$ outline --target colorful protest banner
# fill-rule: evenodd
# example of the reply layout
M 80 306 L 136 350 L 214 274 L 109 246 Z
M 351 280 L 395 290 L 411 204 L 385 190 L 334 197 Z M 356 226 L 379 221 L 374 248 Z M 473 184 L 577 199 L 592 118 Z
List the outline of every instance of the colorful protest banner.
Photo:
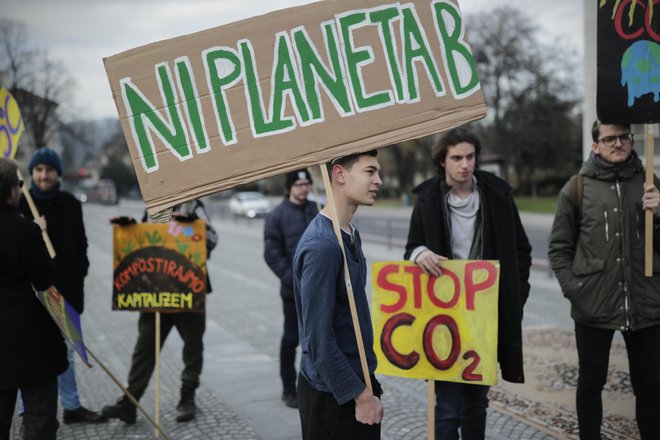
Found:
M 594 3 L 598 9 L 597 58 L 598 62 L 597 77 L 597 113 L 600 120 L 607 123 L 660 123 L 660 11 L 658 0 L 603 0 Z
M 71 343 L 82 360 L 86 365 L 91 367 L 87 355 L 87 350 L 84 343 L 80 321 L 80 316 L 77 312 L 65 299 L 54 286 L 50 286 L 46 291 L 38 291 L 37 296 L 57 325 L 65 338 Z
M 377 373 L 403 377 L 489 385 L 495 385 L 497 381 L 498 292 L 499 278 L 499 263 L 495 261 L 468 261 L 450 260 L 442 262 L 442 275 L 438 277 L 428 277 L 416 265 L 409 262 L 386 262 L 374 263 L 372 271 L 372 319 L 374 330 L 374 347 L 378 360 Z
M 104 59 L 109 82 L 147 209 L 153 213 L 186 200 L 297 169 L 326 162 L 335 157 L 368 150 L 443 131 L 485 116 L 485 108 L 472 51 L 466 39 L 464 22 L 456 0 L 414 0 L 404 3 L 381 0 L 327 0 L 260 16 L 200 32 L 139 47 Z
M 157 312 L 203 312 L 206 292 L 206 229 L 203 219 L 185 223 L 173 222 L 162 224 L 137 224 L 126 226 L 113 226 L 114 260 L 113 293 L 113 310 L 123 310 Z
M 12 95 L 4 87 L 0 87 L 0 156 L 7 158 L 14 158 L 18 147 L 18 142 L 24 130 L 24 125 L 18 104 Z

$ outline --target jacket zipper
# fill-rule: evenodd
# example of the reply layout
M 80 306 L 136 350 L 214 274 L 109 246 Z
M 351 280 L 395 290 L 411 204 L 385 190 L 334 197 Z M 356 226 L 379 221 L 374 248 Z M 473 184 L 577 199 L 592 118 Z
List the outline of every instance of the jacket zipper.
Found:
M 628 283 L 624 278 L 624 301 L 625 323 L 625 331 L 631 331 L 630 322 L 630 310 L 629 299 L 630 293 Z M 620 214 L 619 219 L 619 226 L 620 230 L 623 230 L 622 223 L 624 214 L 622 208 L 620 186 L 619 180 L 617 178 L 616 183 L 617 201 Z M 620 241 L 620 251 L 622 268 L 623 268 L 624 261 L 623 259 L 625 247 L 623 238 Z M 622 269 L 621 269 L 622 275 L 626 272 Z
M 609 242 L 609 227 L 607 210 L 604 211 L 605 229 L 605 238 L 606 242 Z

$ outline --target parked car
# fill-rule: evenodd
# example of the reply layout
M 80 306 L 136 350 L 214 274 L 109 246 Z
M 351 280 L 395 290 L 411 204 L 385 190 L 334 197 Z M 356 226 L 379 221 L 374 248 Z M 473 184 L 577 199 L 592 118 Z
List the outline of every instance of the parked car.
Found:
M 109 179 L 101 179 L 88 193 L 88 201 L 98 203 L 109 205 L 115 205 L 119 203 L 119 200 L 115 183 Z
M 259 192 L 253 191 L 248 191 L 246 192 L 238 192 L 231 197 L 229 201 L 229 209 L 232 214 L 253 218 L 259 216 L 265 216 L 269 211 L 271 207 L 270 201 L 265 196 Z

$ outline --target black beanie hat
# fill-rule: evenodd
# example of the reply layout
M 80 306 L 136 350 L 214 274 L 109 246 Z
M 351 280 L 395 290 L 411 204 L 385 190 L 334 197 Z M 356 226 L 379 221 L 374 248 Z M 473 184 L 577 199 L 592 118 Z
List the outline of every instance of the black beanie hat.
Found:
M 61 176 L 63 172 L 62 167 L 61 160 L 59 156 L 56 151 L 47 147 L 41 147 L 34 152 L 29 163 L 28 168 L 29 173 L 32 174 L 33 169 L 36 165 L 43 164 L 47 165 L 53 168 L 57 171 L 58 176 Z
M 290 191 L 291 186 L 298 180 L 304 179 L 308 180 L 311 185 L 313 183 L 311 175 L 307 169 L 298 170 L 286 173 L 285 186 L 287 191 Z

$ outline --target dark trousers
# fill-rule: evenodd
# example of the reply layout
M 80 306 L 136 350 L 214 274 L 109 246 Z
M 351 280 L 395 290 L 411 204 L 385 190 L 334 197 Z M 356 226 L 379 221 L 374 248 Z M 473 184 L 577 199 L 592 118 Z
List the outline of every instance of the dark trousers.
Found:
M 580 439 L 584 440 L 599 439 L 602 419 L 602 390 L 607 380 L 609 356 L 614 330 L 598 329 L 575 323 L 576 344 L 579 360 L 579 371 L 576 401 Z M 623 334 L 627 350 L 631 381 L 636 400 L 636 418 L 642 440 L 660 440 L 660 325 L 637 331 Z
M 284 326 L 280 349 L 280 375 L 282 380 L 284 392 L 296 393 L 296 381 L 297 373 L 295 368 L 296 352 L 299 342 L 297 315 L 294 298 L 283 298 Z
M 184 368 L 181 376 L 182 384 L 181 389 L 194 390 L 199 386 L 199 377 L 202 371 L 203 359 L 203 336 L 205 329 L 205 313 L 183 312 L 185 313 L 161 313 L 161 334 L 160 343 L 162 347 L 172 327 L 176 328 L 183 341 L 183 358 Z M 138 325 L 138 338 L 134 349 L 128 381 L 128 390 L 136 399 L 140 399 L 147 387 L 155 365 L 155 313 L 140 313 Z
M 458 440 L 460 431 L 462 440 L 481 440 L 485 438 L 485 431 L 488 401 L 488 395 L 489 387 L 482 385 L 448 382 L 444 381 L 435 381 L 436 398 L 435 419 L 435 440 Z
M 355 419 L 355 402 L 351 400 L 343 405 L 339 405 L 332 394 L 314 389 L 301 374 L 298 378 L 298 400 L 303 440 L 375 440 L 380 439 L 380 424 L 372 425 L 362 424 Z M 381 393 L 381 388 L 377 381 L 372 377 L 374 393 L 379 397 Z
M 17 393 L 20 388 L 24 407 L 23 419 L 25 427 L 25 440 L 55 440 L 59 423 L 57 419 L 57 404 L 58 388 L 57 377 L 55 376 L 41 384 L 5 390 L 0 390 L 0 440 L 8 440 L 17 397 Z

